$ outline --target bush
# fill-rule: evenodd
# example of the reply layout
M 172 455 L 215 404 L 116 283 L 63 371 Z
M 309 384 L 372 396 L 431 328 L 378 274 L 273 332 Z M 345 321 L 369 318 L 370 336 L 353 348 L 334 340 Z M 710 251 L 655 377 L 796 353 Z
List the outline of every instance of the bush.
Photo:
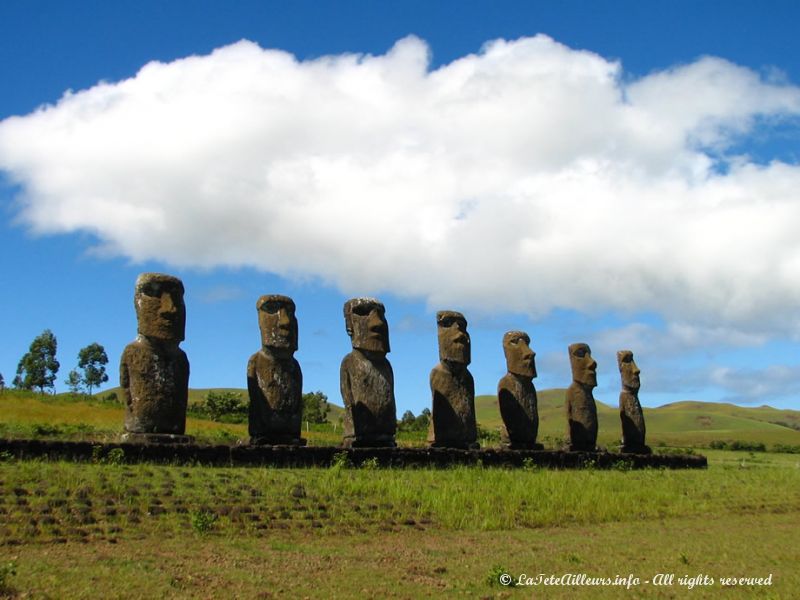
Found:
M 248 411 L 248 405 L 240 393 L 235 392 L 215 391 L 209 391 L 206 397 L 205 409 L 208 415 L 211 419 L 216 421 L 238 423 L 243 422 L 247 419 Z

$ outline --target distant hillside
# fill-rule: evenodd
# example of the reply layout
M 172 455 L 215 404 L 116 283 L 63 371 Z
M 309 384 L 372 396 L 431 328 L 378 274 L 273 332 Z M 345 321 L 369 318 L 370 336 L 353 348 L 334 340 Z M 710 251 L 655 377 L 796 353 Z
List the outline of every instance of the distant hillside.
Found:
M 767 406 L 743 407 L 730 404 L 685 401 L 654 408 L 644 408 L 648 445 L 655 446 L 661 444 L 672 446 L 706 446 L 713 441 L 737 441 L 767 444 L 800 445 L 800 411 L 772 408 Z M 539 438 L 545 443 L 565 436 L 564 389 L 537 390 L 540 422 Z M 597 400 L 599 424 L 599 444 L 608 446 L 619 443 L 621 426 L 618 409 Z M 499 430 L 501 421 L 496 395 L 476 396 L 476 415 L 479 425 L 490 430 Z M 248 390 L 233 388 L 212 388 L 208 389 L 189 389 L 189 403 L 202 403 L 210 390 L 240 393 L 246 399 Z M 343 411 L 342 407 L 329 400 L 329 420 L 336 422 Z M 120 388 L 113 388 L 98 394 L 102 396 L 113 392 L 118 393 Z M 404 409 L 398 411 L 399 419 Z
M 662 443 L 666 445 L 706 445 L 715 440 L 726 441 L 760 442 L 768 445 L 777 444 L 800 445 L 800 411 L 774 409 L 766 406 L 756 407 L 743 407 L 730 404 L 688 401 L 670 404 L 656 408 L 644 408 L 648 444 L 652 446 Z M 565 389 L 551 389 L 537 391 L 540 421 L 540 438 L 564 438 L 566 429 L 564 407 Z M 618 408 L 597 401 L 599 428 L 599 444 L 611 445 L 619 442 L 621 428 Z M 486 428 L 499 429 L 501 422 L 496 395 L 476 396 L 476 412 L 479 423 Z

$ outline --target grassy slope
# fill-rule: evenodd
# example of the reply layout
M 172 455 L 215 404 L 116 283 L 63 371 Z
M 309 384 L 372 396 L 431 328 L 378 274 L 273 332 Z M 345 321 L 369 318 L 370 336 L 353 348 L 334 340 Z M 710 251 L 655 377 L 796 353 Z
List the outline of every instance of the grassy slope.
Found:
M 774 444 L 800 445 L 800 431 L 773 422 L 800 423 L 800 411 L 779 410 L 768 407 L 742 407 L 718 403 L 682 402 L 656 408 L 645 408 L 649 445 L 690 446 L 706 446 L 713 440 L 759 442 L 770 446 Z M 43 424 L 87 425 L 110 434 L 121 430 L 122 408 L 114 405 L 76 401 L 65 394 L 44 397 L 7 390 L 0 398 L 0 425 Z M 540 439 L 549 447 L 566 434 L 563 409 L 564 389 L 539 390 Z M 216 436 L 220 439 L 247 437 L 247 429 L 245 424 L 220 424 L 190 417 L 187 421 L 187 434 L 203 436 Z M 598 401 L 600 427 L 599 440 L 604 446 L 618 443 L 620 428 L 618 410 Z M 484 428 L 498 430 L 501 422 L 496 397 L 485 395 L 476 397 L 477 420 Z M 312 443 L 335 443 L 336 434 L 312 430 L 303 434 Z M 202 403 L 209 389 L 191 389 L 190 403 Z M 330 403 L 330 420 L 336 422 L 343 409 Z M 239 393 L 246 397 L 246 391 L 239 389 L 216 389 Z M 104 391 L 100 397 L 119 390 L 115 389 Z

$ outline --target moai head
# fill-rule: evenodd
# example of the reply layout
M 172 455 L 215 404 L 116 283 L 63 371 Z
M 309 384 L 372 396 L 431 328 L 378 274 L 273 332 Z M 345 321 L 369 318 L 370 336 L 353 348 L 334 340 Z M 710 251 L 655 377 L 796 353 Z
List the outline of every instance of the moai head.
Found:
M 184 287 L 180 279 L 169 275 L 154 273 L 143 273 L 136 279 L 134 300 L 138 323 L 138 334 L 165 342 L 178 343 L 184 340 L 186 313 L 184 301 Z
M 436 314 L 438 330 L 439 354 L 440 361 L 449 361 L 465 365 L 469 365 L 471 361 L 471 347 L 470 337 L 467 331 L 467 321 L 461 313 L 453 311 L 440 311 Z
M 351 339 L 352 348 L 385 354 L 390 352 L 388 325 L 385 315 L 385 306 L 375 298 L 353 298 L 344 303 L 344 314 L 346 330 Z
M 261 336 L 262 346 L 272 349 L 284 350 L 294 353 L 298 347 L 298 326 L 295 314 L 295 304 L 291 298 L 281 295 L 264 295 L 259 298 L 256 305 Z
M 503 347 L 507 364 L 507 368 L 509 372 L 525 377 L 535 378 L 537 376 L 535 364 L 535 353 L 530 347 L 530 338 L 525 332 L 519 331 L 508 331 L 503 338 Z
M 584 343 L 577 343 L 569 346 L 569 352 L 573 381 L 589 387 L 596 387 L 597 383 L 596 370 L 597 364 L 591 356 L 591 351 L 589 346 Z
M 617 359 L 623 387 L 631 391 L 638 391 L 640 387 L 640 371 L 634 360 L 632 351 L 628 350 L 622 350 L 617 352 Z

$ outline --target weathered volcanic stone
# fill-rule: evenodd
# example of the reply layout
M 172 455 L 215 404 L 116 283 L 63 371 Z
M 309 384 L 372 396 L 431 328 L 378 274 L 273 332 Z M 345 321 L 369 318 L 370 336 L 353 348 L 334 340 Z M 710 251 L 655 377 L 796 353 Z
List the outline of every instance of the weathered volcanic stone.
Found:
M 185 321 L 184 286 L 178 278 L 168 275 L 153 273 L 143 273 L 136 280 L 134 299 L 138 323 L 138 334 L 136 340 L 124 348 L 120 364 L 120 384 L 125 402 L 124 439 L 140 443 L 189 442 L 192 438 L 184 435 L 188 395 L 189 363 L 186 355 L 178 346 L 185 336 Z
M 616 353 L 621 376 L 622 386 L 619 399 L 619 405 L 622 428 L 621 453 L 650 454 L 651 450 L 645 443 L 646 428 L 642 408 L 639 401 L 638 395 L 640 387 L 640 371 L 634 360 L 632 350 L 623 350 Z
M 306 440 L 301 438 L 302 404 L 302 374 L 298 361 L 292 356 L 298 347 L 298 326 L 295 314 L 295 304 L 291 298 L 280 295 L 264 295 L 258 299 L 256 305 L 262 344 L 262 348 L 250 357 L 247 367 L 247 379 L 249 399 L 249 431 L 251 444 L 270 445 L 305 445 Z
M 503 423 L 501 430 L 501 443 L 509 449 L 543 449 L 542 445 L 536 443 L 539 422 L 537 394 L 532 382 L 536 375 L 535 354 L 530 347 L 530 339 L 526 332 L 519 331 L 508 331 L 503 338 L 503 347 L 507 363 L 508 373 L 499 381 L 497 392 L 500 411 Z
M 474 380 L 467 367 L 471 360 L 470 338 L 467 329 L 467 321 L 461 313 L 452 311 L 439 311 L 437 315 L 439 354 L 440 361 L 432 370 L 430 376 L 430 385 L 432 393 L 432 406 L 428 437 L 428 442 L 431 447 L 441 447 L 471 449 L 479 449 L 474 402 Z
M 570 451 L 595 451 L 598 431 L 598 425 L 596 405 L 593 397 L 592 390 L 597 385 L 596 372 L 597 364 L 591 356 L 591 351 L 588 345 L 583 343 L 569 345 L 569 352 L 573 381 L 567 390 L 565 406 L 568 425 L 567 431 Z
M 383 304 L 374 298 L 353 298 L 344 303 L 344 314 L 346 330 L 351 339 L 353 349 L 342 361 L 340 371 L 340 387 L 345 409 L 343 424 L 343 446 L 348 447 L 395 447 L 396 422 L 393 370 L 385 355 L 390 351 L 388 325 Z

